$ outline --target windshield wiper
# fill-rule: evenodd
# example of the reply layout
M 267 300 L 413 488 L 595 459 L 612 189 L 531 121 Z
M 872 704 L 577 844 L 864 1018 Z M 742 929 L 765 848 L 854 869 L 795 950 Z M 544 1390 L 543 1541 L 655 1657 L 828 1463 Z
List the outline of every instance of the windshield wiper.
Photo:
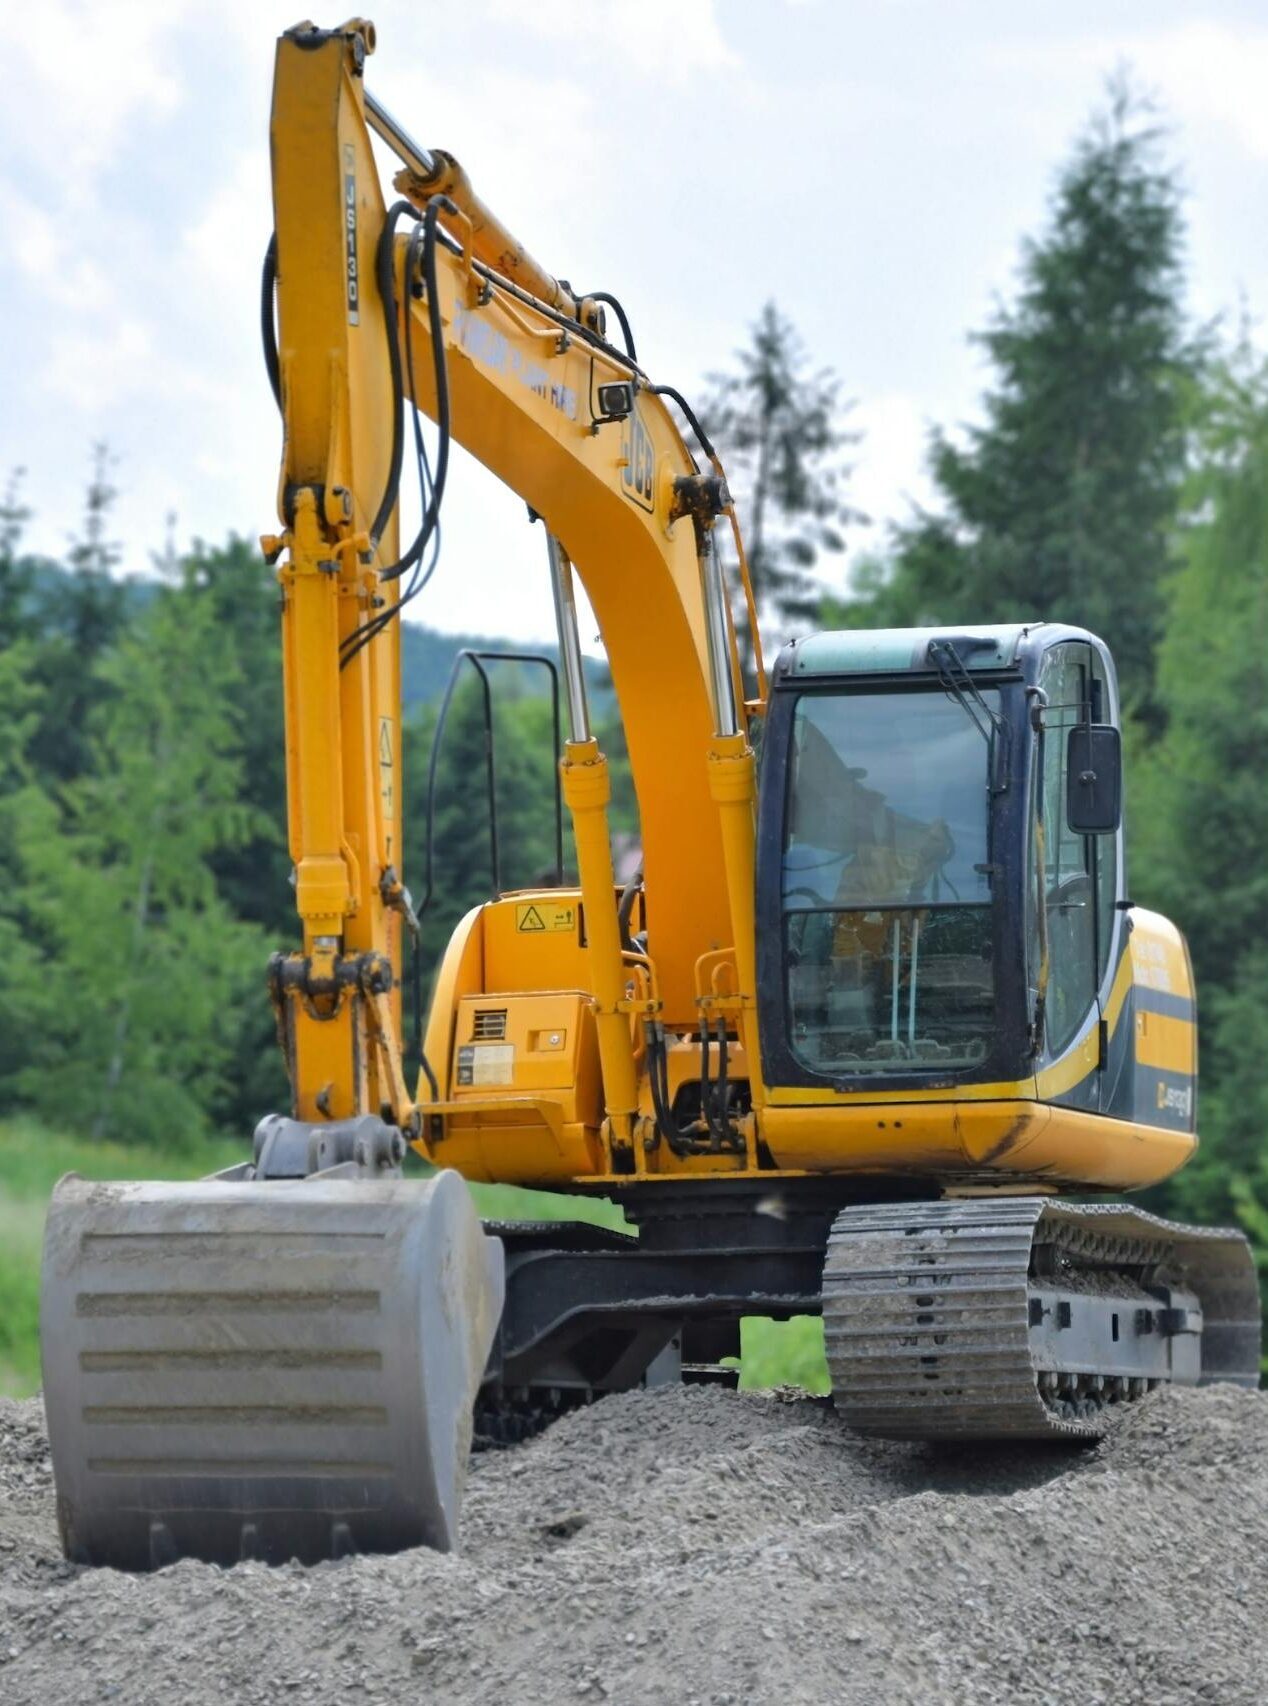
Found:
M 1002 713 L 985 701 L 953 640 L 936 639 L 929 642 L 928 657 L 936 669 L 944 691 L 964 710 L 987 744 L 991 768 L 990 792 L 994 796 L 1007 791 L 1007 756 L 1008 724 Z M 959 643 L 974 649 L 995 644 L 984 638 L 966 637 Z

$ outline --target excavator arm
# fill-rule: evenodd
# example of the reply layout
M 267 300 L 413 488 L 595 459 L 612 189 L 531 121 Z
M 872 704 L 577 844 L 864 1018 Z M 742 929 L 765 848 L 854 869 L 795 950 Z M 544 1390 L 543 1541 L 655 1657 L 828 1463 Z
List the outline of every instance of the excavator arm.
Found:
M 463 445 L 544 521 L 573 711 L 562 777 L 574 824 L 611 1142 L 628 1147 L 638 1115 L 625 964 L 611 897 L 614 882 L 606 823 L 607 774 L 579 693 L 570 566 L 583 580 L 607 649 L 638 793 L 658 1011 L 672 1023 L 694 1018 L 697 960 L 730 945 L 752 968 L 752 789 L 739 654 L 713 536 L 718 517 L 734 522 L 720 467 L 706 442 L 703 472 L 661 394 L 603 334 L 603 308 L 550 277 L 480 202 L 453 157 L 420 149 L 366 92 L 363 73 L 373 29 L 358 20 L 332 33 L 301 26 L 278 43 L 272 128 L 277 294 L 276 376 L 286 435 L 279 507 L 285 530 L 264 545 L 280 563 L 284 616 L 290 835 L 304 948 L 274 963 L 273 984 L 300 1120 L 341 1119 L 391 1106 L 394 1124 L 417 1140 L 424 1126 L 402 1074 L 397 995 L 404 896 L 400 836 L 399 606 L 422 571 L 452 442 Z M 399 549 L 397 515 L 409 404 L 422 408 L 440 427 L 435 482 L 413 560 Z M 385 206 L 370 141 L 371 127 L 401 156 L 400 200 Z M 729 809 L 740 863 L 733 891 L 719 881 Z M 709 784 L 734 772 L 741 798 L 719 806 Z

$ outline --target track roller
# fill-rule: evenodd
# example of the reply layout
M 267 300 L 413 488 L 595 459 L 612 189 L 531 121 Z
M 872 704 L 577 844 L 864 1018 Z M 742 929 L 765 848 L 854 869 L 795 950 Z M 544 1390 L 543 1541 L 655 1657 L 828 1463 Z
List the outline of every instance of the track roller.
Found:
M 1179 1225 L 1123 1204 L 1088 1204 L 1021 1196 L 855 1206 L 838 1214 L 830 1237 L 822 1282 L 825 1335 L 836 1409 L 857 1431 L 889 1438 L 1096 1438 L 1106 1425 L 1108 1406 L 1137 1398 L 1160 1384 L 1235 1383 L 1254 1388 L 1259 1379 L 1260 1305 L 1254 1257 L 1244 1236 L 1233 1230 Z

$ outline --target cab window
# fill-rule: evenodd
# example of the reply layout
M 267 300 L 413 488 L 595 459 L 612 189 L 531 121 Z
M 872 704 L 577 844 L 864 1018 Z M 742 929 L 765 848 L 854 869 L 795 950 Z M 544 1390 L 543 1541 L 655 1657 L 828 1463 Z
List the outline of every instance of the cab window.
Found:
M 1045 1014 L 1047 1047 L 1054 1055 L 1070 1043 L 1093 1007 L 1099 978 L 1096 932 L 1097 895 L 1093 838 L 1071 832 L 1066 819 L 1067 739 L 1070 728 L 1087 719 L 1091 686 L 1091 648 L 1081 642 L 1054 646 L 1047 654 L 1039 682 L 1046 697 L 1041 780 L 1032 800 L 1035 817 L 1031 830 L 1032 906 L 1042 907 L 1048 947 L 1049 973 Z M 1041 932 L 1032 929 L 1031 940 L 1037 953 Z
M 1108 972 L 1118 891 L 1119 835 L 1106 834 L 1089 838 L 1095 875 L 1097 904 L 1096 913 L 1098 979 L 1102 984 Z M 1094 648 L 1089 648 L 1091 660 L 1092 706 L 1092 721 L 1109 722 L 1112 716 L 1112 704 L 1104 663 Z
M 991 751 L 971 713 L 939 689 L 803 695 L 796 704 L 782 867 L 782 897 L 786 1019 L 792 1052 L 802 1064 L 820 1073 L 856 1075 L 972 1068 L 986 1059 L 994 1034 L 989 764 Z M 998 691 L 988 687 L 982 698 L 994 711 Z

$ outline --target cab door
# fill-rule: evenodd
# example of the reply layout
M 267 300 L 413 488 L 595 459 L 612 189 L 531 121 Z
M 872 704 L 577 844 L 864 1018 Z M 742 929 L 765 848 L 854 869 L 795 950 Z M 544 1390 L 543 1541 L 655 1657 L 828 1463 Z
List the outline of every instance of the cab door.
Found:
M 1047 651 L 1038 683 L 1046 697 L 1041 759 L 1032 796 L 1031 891 L 1032 923 L 1032 963 L 1037 961 L 1045 934 L 1049 964 L 1039 1080 L 1040 1098 L 1100 1110 L 1107 1088 L 1103 1083 L 1103 1003 L 1108 1000 L 1117 890 L 1118 836 L 1072 832 L 1067 821 L 1068 732 L 1080 723 L 1107 721 L 1112 713 L 1111 689 L 1104 663 L 1093 646 L 1082 640 L 1057 643 Z

